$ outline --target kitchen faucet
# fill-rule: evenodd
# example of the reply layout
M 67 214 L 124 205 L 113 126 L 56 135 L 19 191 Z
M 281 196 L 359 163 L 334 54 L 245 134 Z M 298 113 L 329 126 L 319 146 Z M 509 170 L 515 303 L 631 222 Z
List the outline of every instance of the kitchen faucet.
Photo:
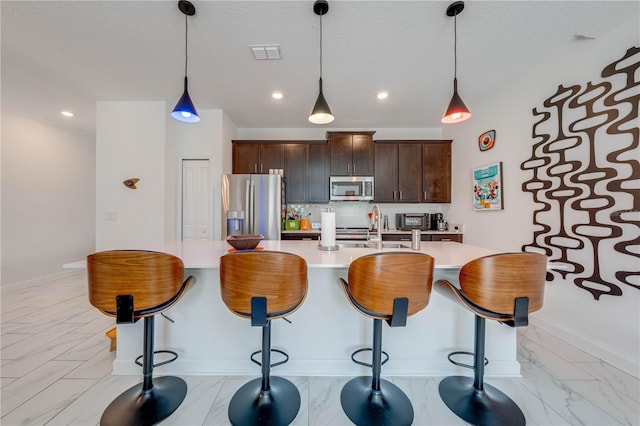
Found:
M 374 204 L 372 211 L 372 218 L 373 216 L 375 227 L 376 225 L 377 237 L 374 239 L 369 239 L 375 242 L 377 251 L 382 249 L 382 237 L 380 219 L 382 218 L 380 208 L 378 204 Z

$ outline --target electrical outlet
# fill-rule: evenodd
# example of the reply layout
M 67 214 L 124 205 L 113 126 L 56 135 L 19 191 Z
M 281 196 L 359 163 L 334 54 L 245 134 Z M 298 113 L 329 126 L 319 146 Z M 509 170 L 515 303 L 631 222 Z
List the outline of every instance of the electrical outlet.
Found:
M 450 223 L 448 229 L 450 231 L 462 233 L 464 233 L 464 225 L 462 224 Z

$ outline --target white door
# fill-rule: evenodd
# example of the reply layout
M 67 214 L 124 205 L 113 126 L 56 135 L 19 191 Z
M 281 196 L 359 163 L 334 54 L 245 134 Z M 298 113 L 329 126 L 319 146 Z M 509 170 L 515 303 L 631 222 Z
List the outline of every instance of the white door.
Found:
M 210 181 L 209 160 L 185 160 L 182 160 L 182 240 L 207 240 L 211 238 L 212 224 L 212 195 L 210 185 Z

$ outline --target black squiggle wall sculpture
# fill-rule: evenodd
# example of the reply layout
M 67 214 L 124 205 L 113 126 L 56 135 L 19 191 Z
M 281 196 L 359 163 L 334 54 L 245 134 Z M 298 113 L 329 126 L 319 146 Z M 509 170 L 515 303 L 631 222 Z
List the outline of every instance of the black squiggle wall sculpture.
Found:
M 602 295 L 620 296 L 624 285 L 640 290 L 640 152 L 639 148 L 640 48 L 633 47 L 620 59 L 605 67 L 601 74 L 603 82 L 567 87 L 559 86 L 557 92 L 544 101 L 542 109 L 534 108 L 532 113 L 537 120 L 532 129 L 533 144 L 531 157 L 521 164 L 521 169 L 532 172 L 533 177 L 522 184 L 523 191 L 531 193 L 536 204 L 532 220 L 539 229 L 534 231 L 532 243 L 522 246 L 523 251 L 543 251 L 552 261 L 564 263 L 568 269 L 549 272 L 547 278 L 551 282 L 557 274 L 564 279 L 572 279 L 575 285 L 591 293 L 597 301 Z M 603 262 L 613 251 L 617 252 L 615 262 Z

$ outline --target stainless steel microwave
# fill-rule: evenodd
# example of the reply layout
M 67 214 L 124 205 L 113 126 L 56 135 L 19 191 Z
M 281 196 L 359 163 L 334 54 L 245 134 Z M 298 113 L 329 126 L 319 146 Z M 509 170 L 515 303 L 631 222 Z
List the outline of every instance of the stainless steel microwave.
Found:
M 371 176 L 332 176 L 330 179 L 330 201 L 370 201 L 374 199 L 374 178 Z

